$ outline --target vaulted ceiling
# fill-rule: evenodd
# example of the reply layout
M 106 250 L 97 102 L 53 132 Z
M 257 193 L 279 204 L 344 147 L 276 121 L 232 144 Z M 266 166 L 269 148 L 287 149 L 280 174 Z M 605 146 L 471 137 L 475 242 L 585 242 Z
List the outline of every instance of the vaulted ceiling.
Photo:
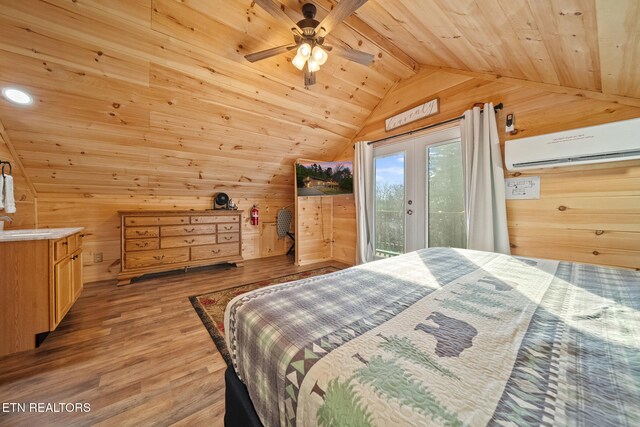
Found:
M 607 0 L 371 0 L 330 34 L 331 44 L 350 46 L 377 55 L 370 68 L 331 56 L 318 75 L 318 84 L 304 88 L 301 73 L 290 64 L 293 53 L 250 64 L 243 58 L 245 54 L 291 42 L 291 33 L 251 0 L 20 0 L 0 0 L 0 86 L 17 85 L 29 90 L 36 100 L 33 106 L 21 109 L 0 100 L 0 120 L 7 131 L 1 133 L 12 144 L 37 192 L 162 195 L 209 195 L 218 189 L 233 190 L 244 196 L 291 193 L 293 159 L 331 159 L 343 150 L 394 83 L 416 74 L 423 65 L 487 73 L 629 97 L 640 97 L 640 1 L 617 0 L 615 9 Z M 302 1 L 285 0 L 282 9 L 297 21 Z M 328 0 L 315 0 L 320 20 L 336 2 Z

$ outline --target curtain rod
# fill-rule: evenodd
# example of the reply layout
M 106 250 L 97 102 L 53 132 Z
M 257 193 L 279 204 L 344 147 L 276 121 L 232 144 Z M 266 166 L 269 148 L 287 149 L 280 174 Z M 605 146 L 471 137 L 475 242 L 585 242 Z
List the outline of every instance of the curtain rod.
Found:
M 459 120 L 463 119 L 464 115 L 463 115 L 443 121 L 433 124 L 428 125 L 423 127 L 395 135 L 382 138 L 372 141 L 371 141 L 366 144 L 369 145 L 387 140 L 409 135 L 418 132 L 449 123 Z M 496 112 L 503 109 L 503 103 L 501 102 L 494 107 L 494 111 Z

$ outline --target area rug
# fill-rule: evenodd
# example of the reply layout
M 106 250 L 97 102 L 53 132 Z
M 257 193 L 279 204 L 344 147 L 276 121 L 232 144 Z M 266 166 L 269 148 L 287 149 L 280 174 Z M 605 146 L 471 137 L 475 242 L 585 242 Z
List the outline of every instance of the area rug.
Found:
M 209 333 L 219 351 L 228 365 L 230 366 L 232 362 L 225 342 L 224 333 L 224 314 L 226 306 L 232 299 L 241 294 L 266 286 L 289 282 L 338 271 L 340 269 L 336 267 L 324 267 L 315 269 L 242 285 L 201 295 L 188 297 L 190 301 Z

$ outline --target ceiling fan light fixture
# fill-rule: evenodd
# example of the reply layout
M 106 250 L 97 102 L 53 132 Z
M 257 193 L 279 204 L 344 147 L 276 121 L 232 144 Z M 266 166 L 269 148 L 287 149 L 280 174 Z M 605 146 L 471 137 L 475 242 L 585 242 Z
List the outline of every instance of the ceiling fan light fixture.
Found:
M 292 63 L 295 67 L 302 71 L 307 60 L 306 58 L 302 56 L 299 53 L 293 58 Z
M 318 65 L 322 65 L 326 62 L 328 58 L 328 54 L 319 46 L 315 46 L 312 51 L 312 57 L 317 61 Z
M 315 72 L 319 71 L 320 67 L 320 65 L 316 59 L 313 56 L 308 59 L 308 68 L 310 72 Z
M 298 49 L 298 50 L 297 54 L 301 56 L 305 59 L 309 58 L 311 54 L 311 46 L 307 43 L 302 43 Z
M 283 45 L 245 55 L 245 59 L 252 63 L 296 50 L 296 55 L 291 61 L 295 67 L 304 72 L 304 86 L 310 86 L 316 83 L 316 73 L 327 60 L 329 52 L 350 61 L 367 66 L 373 62 L 374 55 L 348 47 L 323 45 L 327 36 L 335 26 L 341 23 L 363 5 L 368 0 L 340 0 L 321 21 L 315 19 L 317 8 L 313 3 L 306 3 L 301 6 L 304 19 L 296 22 L 292 19 L 279 0 L 253 0 L 252 4 L 258 4 L 267 12 L 289 28 L 293 35 L 294 44 Z

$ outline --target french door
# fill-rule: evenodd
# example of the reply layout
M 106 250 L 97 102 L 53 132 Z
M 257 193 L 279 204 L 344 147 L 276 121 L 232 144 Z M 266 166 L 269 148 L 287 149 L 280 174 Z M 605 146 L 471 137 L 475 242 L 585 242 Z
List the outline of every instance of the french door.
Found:
M 460 133 L 458 127 L 415 137 L 398 142 L 374 148 L 373 158 L 374 178 L 372 182 L 375 254 L 376 258 L 389 257 L 423 248 L 440 246 L 453 247 L 466 247 L 466 237 Z

